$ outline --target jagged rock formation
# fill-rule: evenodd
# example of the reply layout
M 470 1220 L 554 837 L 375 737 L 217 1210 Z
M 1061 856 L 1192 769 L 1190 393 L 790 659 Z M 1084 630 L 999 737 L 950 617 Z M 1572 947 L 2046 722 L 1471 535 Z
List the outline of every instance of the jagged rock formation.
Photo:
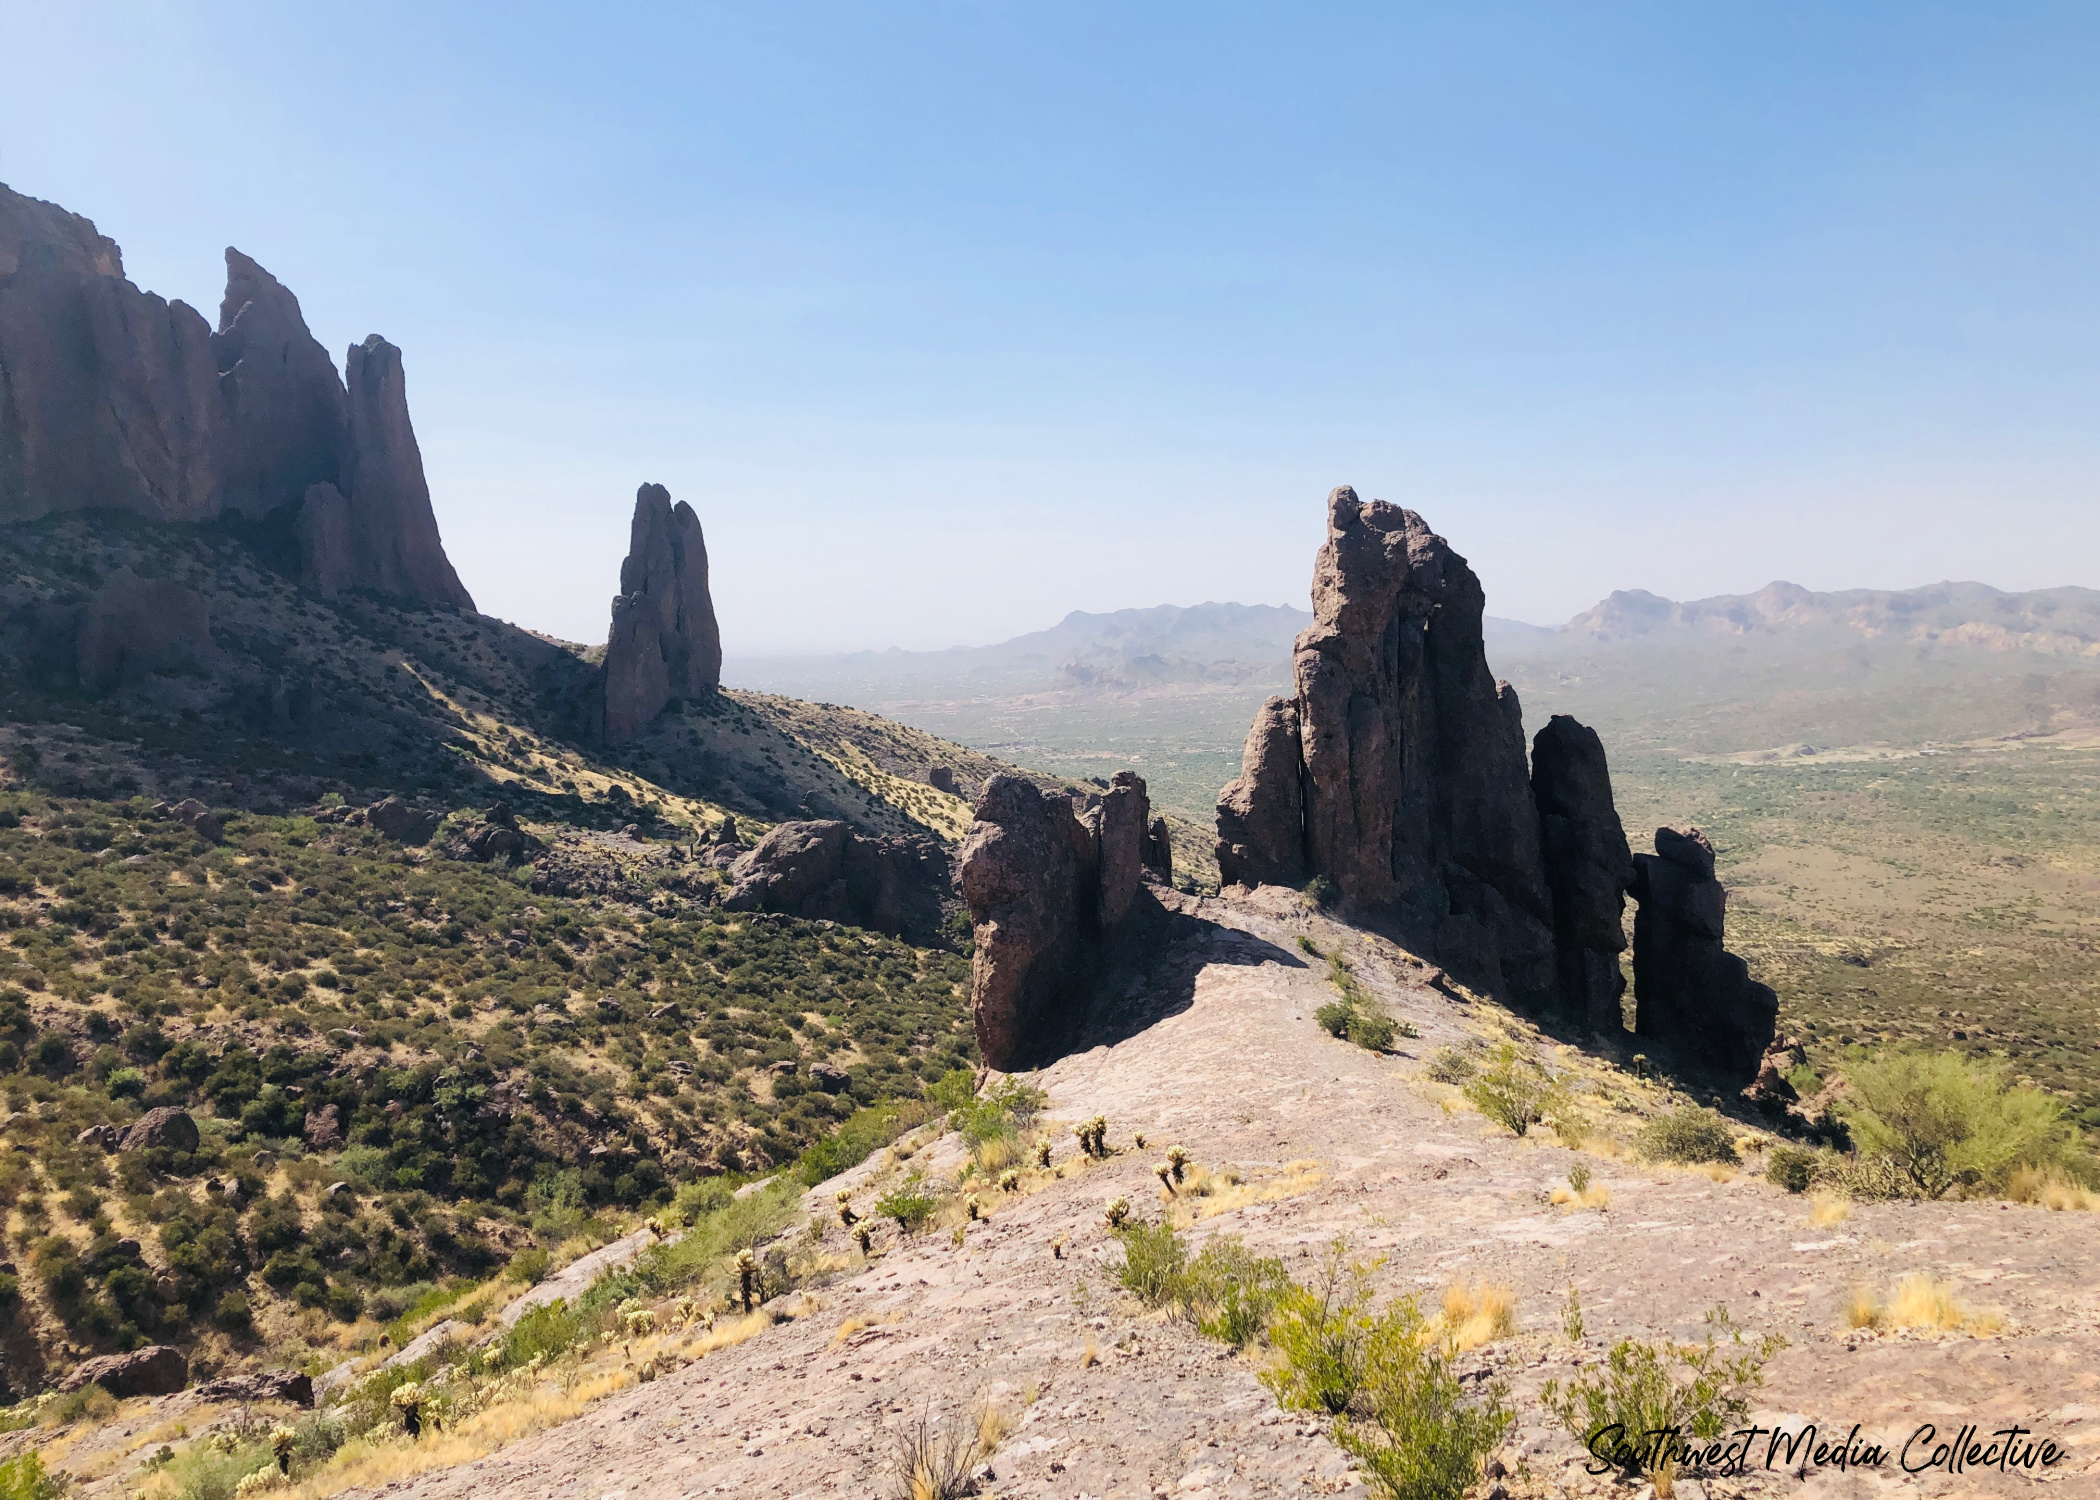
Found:
M 932 840 L 862 837 L 838 820 L 781 823 L 730 867 L 731 887 L 721 904 L 729 910 L 778 912 L 813 920 L 829 920 L 925 940 L 939 927 L 939 890 L 948 884 L 947 857 Z
M 1544 995 L 1554 983 L 1551 917 L 1516 694 L 1489 673 L 1482 644 L 1483 590 L 1468 564 L 1415 513 L 1339 488 L 1328 497 L 1328 538 L 1315 561 L 1314 625 L 1299 636 L 1294 658 L 1295 704 L 1272 699 L 1250 732 L 1243 774 L 1221 798 L 1219 858 L 1228 880 L 1326 876 L 1354 909 L 1394 927 L 1476 982 L 1524 996 Z
M 1217 809 L 1219 835 L 1216 853 L 1223 885 L 1298 885 L 1305 881 L 1302 768 L 1297 704 L 1272 696 L 1256 714 L 1243 746 L 1242 775 L 1222 790 Z
M 1077 801 L 1064 791 L 1042 791 L 1021 777 L 990 777 L 975 809 L 976 820 L 961 850 L 958 882 L 973 922 L 972 1007 L 980 1054 L 987 1066 L 1008 1071 L 1027 1065 L 1076 1020 L 1105 950 L 1158 907 L 1142 888 L 1143 850 L 1150 803 L 1143 780 L 1128 771 L 1115 774 L 1107 791 Z
M 621 571 L 621 594 L 613 600 L 611 629 L 605 657 L 599 732 L 606 744 L 620 744 L 640 733 L 673 700 L 711 692 L 719 686 L 721 665 L 720 637 L 709 590 L 707 555 L 701 525 L 688 503 L 673 505 L 663 485 L 643 484 L 637 494 L 629 552 Z
M 1725 888 L 1715 877 L 1714 851 L 1698 828 L 1658 828 L 1654 854 L 1636 855 L 1632 891 L 1639 904 L 1635 922 L 1634 965 L 1637 1034 L 1669 1042 L 1689 1058 L 1723 1073 L 1746 1078 L 1755 1076 L 1776 1029 L 1777 997 L 1770 988 L 1750 978 L 1745 961 L 1724 949 Z
M 162 521 L 202 522 L 226 515 L 284 520 L 299 546 L 302 580 L 324 594 L 362 587 L 425 605 L 473 607 L 443 551 L 408 416 L 399 351 L 374 336 L 348 353 L 348 388 L 306 326 L 297 299 L 254 260 L 227 249 L 228 280 L 215 331 L 193 307 L 142 291 L 125 278 L 120 249 L 85 219 L 0 186 L 0 521 L 24 521 L 55 513 L 114 508 Z
M 1634 880 L 1634 861 L 1615 807 L 1604 748 L 1596 732 L 1566 715 L 1554 715 L 1533 740 L 1532 791 L 1539 819 L 1546 880 L 1552 899 L 1557 989 L 1564 1009 L 1607 1035 L 1623 1029 L 1621 1001 L 1626 987 L 1619 957 L 1626 947 L 1623 918 L 1625 895 Z

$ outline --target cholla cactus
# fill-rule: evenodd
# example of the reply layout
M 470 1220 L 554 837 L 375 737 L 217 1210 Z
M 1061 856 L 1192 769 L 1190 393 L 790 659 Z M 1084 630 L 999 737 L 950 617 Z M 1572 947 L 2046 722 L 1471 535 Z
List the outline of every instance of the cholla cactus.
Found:
M 1174 1196 L 1174 1170 L 1173 1165 L 1170 1161 L 1162 1160 L 1154 1166 L 1154 1173 L 1161 1183 L 1164 1190 Z
M 238 1437 L 232 1432 L 225 1429 L 212 1433 L 205 1446 L 211 1451 L 223 1454 L 231 1454 L 239 1445 Z
M 754 1253 L 747 1247 L 739 1252 L 734 1262 L 739 1276 L 741 1297 L 746 1314 L 754 1310 L 758 1276 L 758 1269 Z
M 1129 1218 L 1131 1210 L 1127 1198 L 1117 1197 L 1106 1204 L 1104 1214 L 1108 1227 L 1112 1230 L 1120 1229 Z
M 290 1427 L 280 1424 L 272 1428 L 269 1437 L 280 1475 L 288 1475 L 291 1457 L 297 1434 Z
M 997 1184 L 1002 1191 L 1009 1193 L 1017 1191 L 1020 1184 L 1020 1177 L 1017 1169 L 1009 1168 L 1000 1173 Z
M 1133 1141 L 1136 1148 L 1140 1150 L 1145 1149 L 1146 1144 L 1145 1135 L 1141 1132 L 1133 1132 Z
M 1177 1184 L 1183 1181 L 1186 1169 L 1190 1160 L 1189 1154 L 1181 1145 L 1170 1146 L 1166 1154 L 1167 1160 L 1171 1167 L 1173 1180 Z
M 1051 1165 L 1052 1147 L 1048 1137 L 1038 1140 L 1036 1147 L 1036 1161 L 1039 1168 L 1048 1169 Z
M 655 1331 L 656 1317 L 654 1311 L 644 1308 L 640 1308 L 622 1314 L 622 1324 L 629 1338 L 647 1337 Z
M 390 1400 L 393 1407 L 400 1413 L 405 1431 L 412 1440 L 419 1437 L 422 1425 L 421 1410 L 425 1400 L 425 1393 L 421 1384 L 415 1381 L 409 1381 L 398 1387 L 391 1393 Z
M 657 1377 L 658 1369 L 656 1361 L 652 1358 L 642 1364 L 637 1373 L 638 1381 L 644 1383 L 653 1381 Z
M 670 1231 L 670 1226 L 662 1215 L 652 1215 L 644 1221 L 644 1225 L 651 1233 L 655 1239 L 660 1241 L 666 1238 Z
M 1065 1242 L 1064 1237 L 1061 1235 L 1053 1238 L 1051 1245 L 1054 1259 L 1062 1260 Z
M 851 1190 L 841 1189 L 834 1194 L 839 1220 L 843 1226 L 850 1228 L 858 1222 L 859 1217 L 850 1206 Z
M 243 1500 L 276 1488 L 281 1481 L 282 1475 L 266 1468 L 247 1474 L 234 1486 L 233 1495 L 239 1500 Z
M 854 1237 L 864 1258 L 871 1256 L 871 1231 L 868 1225 L 860 1222 L 854 1229 Z
M 972 1193 L 965 1196 L 964 1204 L 970 1220 L 976 1221 L 983 1217 L 979 1198 L 977 1194 Z
M 681 1297 L 676 1305 L 675 1312 L 682 1330 L 688 1330 L 699 1320 L 701 1313 L 701 1306 L 690 1294 Z
M 1090 1157 L 1102 1159 L 1107 1156 L 1106 1137 L 1107 1123 L 1104 1116 L 1097 1115 L 1073 1128 L 1073 1133 L 1078 1140 L 1082 1151 Z

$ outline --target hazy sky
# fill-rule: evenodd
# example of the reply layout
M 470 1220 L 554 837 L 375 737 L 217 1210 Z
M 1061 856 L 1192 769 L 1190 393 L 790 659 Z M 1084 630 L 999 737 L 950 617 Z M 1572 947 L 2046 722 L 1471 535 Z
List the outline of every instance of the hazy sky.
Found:
M 1494 613 L 1552 623 L 1622 586 L 1687 597 L 1765 584 L 1903 587 L 1950 576 L 2014 587 L 2100 582 L 2100 89 L 2100 10 L 2089 5 L 1182 5 L 304 6 L 0 1 L 0 180 L 88 215 L 123 244 L 134 281 L 215 315 L 229 242 L 285 279 L 332 352 L 376 330 L 405 348 L 411 402 L 448 550 L 483 610 L 576 638 L 602 639 L 636 484 L 660 480 L 702 515 L 731 651 L 991 642 L 1088 609 L 1216 599 L 1303 604 L 1325 491 L 1338 482 L 1419 508 L 1481 571 Z

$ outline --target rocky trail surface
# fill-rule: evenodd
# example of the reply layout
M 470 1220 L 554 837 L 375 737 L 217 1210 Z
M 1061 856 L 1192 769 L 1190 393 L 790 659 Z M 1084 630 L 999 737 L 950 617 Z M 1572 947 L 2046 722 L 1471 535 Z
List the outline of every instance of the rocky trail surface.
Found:
M 1580 1448 L 1541 1411 L 1538 1388 L 1626 1336 L 1694 1338 L 1708 1309 L 1722 1303 L 1750 1330 L 1786 1338 L 1753 1402 L 1753 1420 L 1886 1445 L 1880 1465 L 1777 1463 L 1744 1475 L 1679 1481 L 1678 1495 L 1933 1496 L 2100 1493 L 2100 1228 L 2090 1216 L 1992 1204 L 1856 1204 L 1842 1223 L 1813 1229 L 1808 1206 L 1747 1172 L 1729 1179 L 1583 1154 L 1611 1201 L 1603 1211 L 1551 1204 L 1575 1157 L 1561 1146 L 1515 1138 L 1450 1101 L 1421 1071 L 1436 1050 L 1524 1029 L 1495 1007 L 1451 996 L 1399 950 L 1300 910 L 1297 899 L 1269 890 L 1252 899 L 1178 901 L 1173 936 L 1151 969 L 1097 1020 L 1101 1040 L 1040 1074 L 1056 1122 L 1106 1115 L 1116 1153 L 1018 1197 L 991 1195 L 989 1221 L 901 1240 L 885 1225 L 874 1257 L 813 1292 L 821 1309 L 600 1402 L 587 1415 L 477 1461 L 388 1487 L 404 1496 L 640 1500 L 661 1496 L 862 1497 L 897 1493 L 896 1436 L 914 1421 L 992 1406 L 1010 1426 L 976 1493 L 1020 1497 L 1245 1497 L 1367 1493 L 1320 1421 L 1276 1408 L 1253 1363 L 1123 1295 L 1101 1206 L 1120 1194 L 1148 1219 L 1167 1210 L 1151 1166 L 1169 1143 L 1243 1181 L 1184 1210 L 1192 1245 L 1231 1232 L 1304 1278 L 1336 1237 L 1376 1266 L 1381 1294 L 1419 1292 L 1433 1305 L 1448 1284 L 1484 1280 L 1514 1288 L 1518 1332 L 1463 1359 L 1470 1368 L 1507 1379 L 1519 1422 L 1499 1454 L 1510 1495 L 1648 1494 L 1646 1487 L 1584 1474 Z M 1920 1270 L 1951 1283 L 1964 1304 L 2004 1315 L 1998 1334 L 1872 1334 L 1846 1327 L 1849 1298 Z M 2027 1427 L 2067 1455 L 2034 1479 L 1990 1471 L 1903 1473 L 1901 1445 L 1927 1422 L 1946 1440 L 1962 1425 Z M 1333 993 L 1295 938 L 1346 951 L 1360 980 L 1421 1033 L 1382 1057 L 1328 1037 L 1312 1015 Z M 812 1222 L 850 1258 L 828 1183 L 807 1197 Z M 961 1161 L 952 1135 L 910 1161 L 930 1175 Z M 1570 1343 L 1561 1313 L 1571 1286 L 1585 1309 L 1586 1338 Z M 843 1179 L 857 1191 L 902 1169 L 878 1157 Z

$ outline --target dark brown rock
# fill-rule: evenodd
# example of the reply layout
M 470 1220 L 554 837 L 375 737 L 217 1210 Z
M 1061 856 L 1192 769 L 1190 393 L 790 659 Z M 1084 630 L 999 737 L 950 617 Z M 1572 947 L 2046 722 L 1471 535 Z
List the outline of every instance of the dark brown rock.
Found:
M 958 786 L 953 768 L 945 765 L 936 765 L 929 768 L 926 779 L 928 784 L 936 790 L 951 795 L 958 795 Z
M 1147 800 L 1143 779 L 1119 772 L 1107 793 L 1076 804 L 1068 792 L 1040 790 L 1023 778 L 1001 775 L 988 780 L 975 808 L 976 820 L 962 848 L 957 882 L 974 923 L 972 1010 L 981 1057 L 989 1067 L 1010 1071 L 1039 1058 L 1077 1023 L 1106 951 L 1159 908 L 1140 883 Z
M 375 334 L 348 350 L 345 378 L 350 449 L 345 467 L 355 570 L 359 586 L 419 602 L 471 610 L 474 604 L 444 553 L 408 409 L 401 351 Z
M 273 1401 L 310 1408 L 314 1401 L 313 1379 L 301 1371 L 275 1370 L 222 1377 L 198 1384 L 195 1394 L 203 1400 L 245 1403 Z
M 153 673 L 207 669 L 217 657 L 210 632 L 208 603 L 201 594 L 169 581 L 142 579 L 126 568 L 111 574 L 81 614 L 76 645 L 76 666 L 82 686 L 103 693 L 121 684 L 140 682 Z
M 1173 871 L 1171 832 L 1165 816 L 1154 817 L 1145 837 L 1143 853 L 1143 866 L 1163 882 L 1171 883 Z
M 407 844 L 421 844 L 431 836 L 441 820 L 440 814 L 415 808 L 399 796 L 390 796 L 365 809 L 365 820 L 368 825 L 390 839 Z
M 311 335 L 296 297 L 253 259 L 230 247 L 226 250 L 227 284 L 212 345 L 230 426 L 221 499 L 228 509 L 257 516 L 307 496 L 316 485 L 333 489 L 343 478 L 349 438 L 345 387 L 324 347 Z
M 731 886 L 721 902 L 729 910 L 774 912 L 814 920 L 828 920 L 928 940 L 938 928 L 940 891 L 948 884 L 947 858 L 931 840 L 862 837 L 838 820 L 814 820 L 780 824 L 730 866 Z
M 1697 828 L 1662 828 L 1656 833 L 1656 853 L 1636 855 L 1632 893 L 1639 904 L 1635 922 L 1634 965 L 1637 1034 L 1670 1043 L 1687 1059 L 1720 1073 L 1748 1080 L 1754 1078 L 1776 1031 L 1777 999 L 1772 989 L 1750 978 L 1745 961 L 1724 948 L 1725 889 L 1716 877 L 1711 843 Z
M 251 258 L 228 248 L 226 289 L 215 332 L 193 308 L 143 292 L 125 278 L 119 248 L 78 215 L 0 187 L 0 416 L 0 520 L 26 520 L 54 513 L 114 508 L 161 521 L 204 522 L 232 512 L 254 520 L 293 509 L 302 580 L 325 595 L 362 587 L 424 604 L 472 608 L 440 541 L 407 408 L 399 351 L 376 337 L 351 350 L 343 380 L 308 329 L 295 296 Z
M 1769 1113 L 1783 1113 L 1799 1101 L 1799 1095 L 1787 1076 L 1790 1071 L 1807 1062 L 1807 1053 L 1796 1037 L 1779 1035 L 1769 1044 L 1760 1060 L 1756 1077 L 1741 1093 L 1745 1101 Z
M 1305 881 L 1302 774 L 1297 703 L 1272 696 L 1257 713 L 1245 739 L 1241 775 L 1221 791 L 1217 811 L 1218 840 L 1216 854 L 1223 884 L 1299 886 Z
M 318 1152 L 339 1150 L 345 1141 L 337 1105 L 330 1103 L 306 1114 L 303 1130 L 303 1139 L 308 1150 Z
M 74 1368 L 57 1387 L 63 1393 L 77 1391 L 91 1384 L 99 1385 L 120 1400 L 137 1396 L 170 1394 L 182 1390 L 187 1382 L 188 1366 L 184 1355 L 173 1346 L 157 1345 L 127 1353 L 87 1360 Z
M 1475 983 L 1527 998 L 1550 994 L 1554 979 L 1551 915 L 1517 696 L 1489 672 L 1481 639 L 1484 593 L 1468 564 L 1413 511 L 1359 498 L 1345 486 L 1328 497 L 1328 537 L 1316 560 L 1312 594 L 1315 624 L 1298 638 L 1294 657 L 1297 777 L 1291 776 L 1289 721 L 1276 706 L 1265 707 L 1247 751 L 1255 770 L 1230 787 L 1220 814 L 1221 869 L 1228 880 L 1290 880 L 1291 797 L 1298 788 L 1304 874 L 1326 876 L 1350 906 L 1402 935 Z
M 1621 1003 L 1626 984 L 1618 955 L 1625 950 L 1624 899 L 1634 877 L 1632 856 L 1615 807 L 1604 748 L 1596 732 L 1566 715 L 1554 715 L 1533 740 L 1532 791 L 1539 818 L 1547 885 L 1552 896 L 1556 973 L 1561 1003 L 1570 1015 L 1609 1035 L 1624 1030 Z
M 168 816 L 181 823 L 202 839 L 215 844 L 223 838 L 223 826 L 207 806 L 192 797 L 166 808 Z
M 446 857 L 482 863 L 513 864 L 532 858 L 546 849 L 542 840 L 517 827 L 514 811 L 506 803 L 497 803 L 488 808 L 480 820 L 460 825 L 441 844 L 438 851 Z
M 183 1110 L 170 1106 L 163 1106 L 148 1111 L 126 1131 L 120 1143 L 120 1149 L 127 1151 L 161 1148 L 193 1153 L 198 1147 L 200 1136 L 194 1120 Z
M 721 642 L 709 590 L 708 563 L 702 527 L 690 506 L 680 501 L 674 508 L 664 486 L 645 483 L 638 491 L 628 554 L 621 568 L 621 594 L 613 600 L 612 623 L 603 670 L 600 734 L 609 745 L 635 738 L 672 700 L 709 694 L 720 685 Z
M 114 1152 L 120 1148 L 122 1133 L 116 1127 L 108 1125 L 94 1125 L 81 1130 L 75 1137 L 75 1144 L 91 1145 L 105 1152 Z

